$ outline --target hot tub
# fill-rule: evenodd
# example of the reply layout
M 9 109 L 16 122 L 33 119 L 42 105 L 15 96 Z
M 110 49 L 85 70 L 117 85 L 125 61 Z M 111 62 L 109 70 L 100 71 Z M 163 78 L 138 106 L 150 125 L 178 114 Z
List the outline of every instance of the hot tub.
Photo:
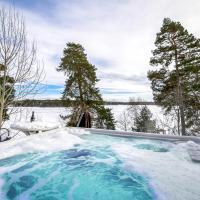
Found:
M 9 199 L 51 200 L 49 199 L 66 200 L 84 200 L 88 199 L 93 200 L 151 200 L 155 199 L 178 200 L 200 200 L 200 163 L 192 161 L 191 157 L 187 150 L 193 145 L 197 145 L 195 141 L 185 140 L 167 140 L 147 138 L 138 138 L 133 136 L 125 137 L 121 137 L 118 132 L 112 132 L 116 137 L 110 135 L 110 133 L 103 129 L 100 135 L 98 131 L 90 130 L 84 131 L 80 129 L 66 129 L 56 133 L 52 132 L 35 135 L 13 141 L 7 142 L 0 150 L 4 149 L 8 151 L 8 156 L 4 155 L 0 161 L 0 199 L 6 200 Z

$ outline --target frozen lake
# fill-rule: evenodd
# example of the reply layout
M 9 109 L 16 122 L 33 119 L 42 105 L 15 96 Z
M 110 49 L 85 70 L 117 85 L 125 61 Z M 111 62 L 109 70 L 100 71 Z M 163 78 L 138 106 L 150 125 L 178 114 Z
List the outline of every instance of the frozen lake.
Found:
M 54 123 L 63 123 L 60 117 L 60 115 L 65 115 L 69 113 L 69 110 L 63 107 L 18 107 L 20 108 L 16 108 L 17 113 L 12 115 L 11 116 L 9 121 L 4 124 L 7 126 L 8 126 L 12 123 L 20 121 L 30 121 L 31 115 L 33 110 L 35 112 L 35 116 L 37 121 L 51 122 Z M 112 109 L 112 112 L 116 121 L 120 120 L 123 113 L 129 107 L 126 105 L 108 105 L 110 106 L 105 106 Z M 163 113 L 162 109 L 159 106 L 153 105 L 147 107 L 151 110 L 152 114 L 153 112 L 153 117 L 157 119 L 162 119 L 163 117 Z M 120 130 L 121 128 L 118 124 L 117 122 L 116 124 L 116 129 Z

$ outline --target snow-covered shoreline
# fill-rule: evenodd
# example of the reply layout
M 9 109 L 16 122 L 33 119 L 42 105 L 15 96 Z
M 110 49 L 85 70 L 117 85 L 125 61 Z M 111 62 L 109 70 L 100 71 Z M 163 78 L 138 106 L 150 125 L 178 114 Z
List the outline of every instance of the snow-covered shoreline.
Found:
M 25 122 L 30 121 L 31 115 L 34 110 L 36 121 L 40 121 L 54 123 L 58 123 L 62 124 L 63 122 L 60 117 L 60 115 L 65 115 L 69 114 L 69 109 L 62 107 L 16 107 L 15 109 L 14 107 L 15 113 L 10 116 L 10 120 L 6 121 L 4 126 L 9 128 L 11 123 L 21 122 Z M 120 119 L 123 112 L 127 110 L 128 106 L 129 105 L 107 105 L 106 107 L 111 109 L 112 112 L 116 121 Z M 163 112 L 160 106 L 152 105 L 148 106 L 148 107 L 151 111 L 153 113 L 153 117 L 157 119 L 163 119 Z M 121 130 L 121 128 L 117 122 L 116 124 L 116 128 L 117 130 Z

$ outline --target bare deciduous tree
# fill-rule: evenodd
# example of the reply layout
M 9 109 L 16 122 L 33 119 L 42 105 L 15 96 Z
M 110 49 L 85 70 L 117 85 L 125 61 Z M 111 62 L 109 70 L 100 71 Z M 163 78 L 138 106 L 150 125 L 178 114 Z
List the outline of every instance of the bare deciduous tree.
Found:
M 5 120 L 5 111 L 7 111 L 8 106 L 12 105 L 14 108 L 14 102 L 21 99 L 34 95 L 38 92 L 41 81 L 44 77 L 44 73 L 43 68 L 40 67 L 39 63 L 36 58 L 36 48 L 34 42 L 30 44 L 27 39 L 27 35 L 23 16 L 18 13 L 14 8 L 0 8 L 0 80 L 1 78 L 0 85 L 0 128 L 2 127 Z M 9 109 L 9 115 L 16 111 Z M 14 97 L 10 98 L 12 97 L 14 92 Z
M 121 129 L 127 131 L 132 131 L 134 128 L 134 123 L 135 119 L 137 116 L 139 112 L 140 108 L 140 106 L 138 105 L 129 105 L 121 114 L 119 117 L 119 120 L 118 118 L 117 123 L 120 128 Z M 138 102 L 143 100 L 141 99 L 136 99 L 133 97 L 129 99 L 129 102 Z
M 121 129 L 125 131 L 131 130 L 131 124 L 130 117 L 127 111 L 128 110 L 124 110 L 121 115 L 120 114 L 118 121 L 117 119 L 117 123 L 120 128 Z

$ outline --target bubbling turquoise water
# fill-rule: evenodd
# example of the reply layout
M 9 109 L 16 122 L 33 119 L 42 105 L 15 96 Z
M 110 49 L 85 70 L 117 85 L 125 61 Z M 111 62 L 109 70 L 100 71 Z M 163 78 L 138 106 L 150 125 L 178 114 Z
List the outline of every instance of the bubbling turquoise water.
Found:
M 168 149 L 162 147 L 162 145 L 145 143 L 141 144 L 137 144 L 137 140 L 132 140 L 121 138 L 117 138 L 106 136 L 87 135 L 81 136 L 86 142 L 83 144 L 76 145 L 72 148 L 56 152 L 40 153 L 33 153 L 23 154 L 1 160 L 0 161 L 0 168 L 5 170 L 1 178 L 3 182 L 0 197 L 5 200 L 16 200 L 20 199 L 25 200 L 65 200 L 137 200 L 150 200 L 157 199 L 157 196 L 154 190 L 151 186 L 149 178 L 143 174 L 133 170 L 129 171 L 124 168 L 123 162 L 117 157 L 112 148 L 112 144 L 120 142 L 128 143 L 139 149 L 149 150 L 164 153 L 168 151 Z
M 134 146 L 140 149 L 150 150 L 156 152 L 167 152 L 170 150 L 166 148 L 159 145 L 153 144 L 143 143 L 145 144 L 137 144 Z
M 100 153 L 97 151 L 93 151 L 89 149 L 83 149 L 76 148 L 46 155 L 32 154 L 22 156 L 15 158 L 15 157 L 4 160 L 0 162 L 1 166 L 8 166 L 14 162 L 22 162 L 23 164 L 19 167 L 5 174 L 3 177 L 6 183 L 3 187 L 4 195 L 4 199 L 35 199 L 39 200 L 60 199 L 94 199 L 98 200 L 103 199 L 120 199 L 144 199 L 148 200 L 153 199 L 153 192 L 148 184 L 148 180 L 136 173 L 128 173 L 120 167 L 121 163 L 118 159 L 112 165 L 104 163 L 103 160 L 107 158 L 107 154 Z M 94 160 L 99 158 L 103 161 L 94 163 Z
M 192 162 L 187 150 L 189 143 L 172 143 L 164 141 L 117 137 L 102 135 L 88 134 L 85 132 L 80 133 L 78 129 L 74 132 L 68 130 L 55 133 L 39 134 L 17 140 L 9 141 L 3 144 L 1 149 L 7 149 L 8 152 L 2 152 L 0 162 L 0 200 L 86 200 L 157 200 L 174 200 L 178 199 L 187 200 L 200 200 L 199 186 L 200 180 L 200 167 L 199 163 Z M 11 155 L 16 155 L 12 157 L 7 157 Z

